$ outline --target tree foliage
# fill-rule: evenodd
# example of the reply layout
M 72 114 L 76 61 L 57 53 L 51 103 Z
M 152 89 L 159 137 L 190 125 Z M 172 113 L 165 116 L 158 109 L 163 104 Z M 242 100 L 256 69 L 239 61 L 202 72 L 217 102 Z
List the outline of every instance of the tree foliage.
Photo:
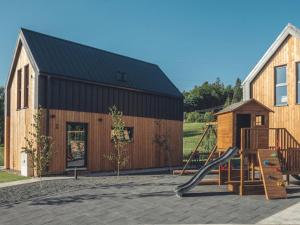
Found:
M 53 146 L 52 137 L 44 135 L 42 131 L 42 129 L 41 122 L 43 118 L 42 109 L 38 109 L 36 113 L 33 116 L 34 123 L 31 125 L 33 128 L 33 132 L 29 132 L 29 137 L 25 137 L 25 140 L 26 144 L 24 148 L 23 146 L 24 152 L 28 154 L 29 158 L 30 165 L 36 175 L 41 178 L 46 172 L 53 154 Z
M 113 147 L 113 152 L 112 152 L 108 154 L 104 155 L 105 158 L 115 163 L 116 167 L 117 176 L 121 175 L 120 174 L 120 168 L 125 167 L 128 161 L 128 156 L 127 149 L 125 148 L 128 142 L 125 137 L 125 123 L 123 120 L 123 114 L 122 112 L 118 110 L 116 106 L 113 106 L 109 109 L 112 120 L 112 134 L 111 136 L 114 148 Z
M 158 150 L 162 152 L 165 156 L 166 163 L 167 163 L 169 168 L 169 172 L 172 173 L 172 164 L 171 151 L 168 134 L 167 133 L 165 134 L 155 134 L 154 140 L 153 141 L 157 146 Z M 161 122 L 158 120 L 155 122 L 159 131 L 161 130 Z
M 218 78 L 213 83 L 205 82 L 199 86 L 196 85 L 192 90 L 183 92 L 184 98 L 184 111 L 187 112 L 193 112 L 193 111 L 206 109 L 224 105 L 227 106 L 231 104 L 239 101 L 242 99 L 242 95 L 241 80 L 238 78 L 233 88 L 231 85 L 225 86 L 223 82 Z

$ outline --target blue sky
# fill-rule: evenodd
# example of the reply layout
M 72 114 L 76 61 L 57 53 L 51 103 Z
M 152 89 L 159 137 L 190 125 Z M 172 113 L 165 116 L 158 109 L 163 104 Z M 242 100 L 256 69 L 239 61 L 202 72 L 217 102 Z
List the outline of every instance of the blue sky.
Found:
M 300 27 L 300 1 L 287 1 L 272 0 L 267 1 L 241 0 L 233 1 L 211 0 L 207 1 L 195 0 L 178 1 L 172 0 L 118 0 L 93 0 L 86 1 L 65 0 L 37 1 L 29 0 L 24 1 L 0 0 L 0 85 L 4 85 L 6 80 L 16 42 L 17 35 L 20 27 L 26 28 L 82 43 L 103 49 L 154 63 L 159 65 L 180 90 L 187 90 L 206 81 L 213 81 L 218 77 L 227 84 L 233 83 L 237 77 L 244 78 L 288 22 Z

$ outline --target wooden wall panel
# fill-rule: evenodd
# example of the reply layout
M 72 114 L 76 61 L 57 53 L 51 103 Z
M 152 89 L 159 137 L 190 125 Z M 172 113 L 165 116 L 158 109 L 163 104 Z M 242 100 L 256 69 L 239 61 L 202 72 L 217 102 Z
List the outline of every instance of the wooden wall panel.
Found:
M 251 83 L 251 89 L 252 97 L 256 99 L 274 111 L 274 113 L 270 113 L 269 123 L 271 128 L 285 128 L 296 138 L 299 143 L 300 139 L 300 105 L 296 103 L 296 62 L 300 62 L 300 40 L 294 37 L 288 37 L 282 45 L 258 75 L 256 79 Z M 288 106 L 274 106 L 274 67 L 281 65 L 287 65 L 287 82 L 288 102 Z
M 217 134 L 217 145 L 218 149 L 223 150 L 221 149 L 226 149 L 233 146 L 233 125 L 233 114 L 231 111 L 230 113 L 226 113 L 218 115 L 217 118 L 218 125 Z
M 33 114 L 34 102 L 35 77 L 36 75 L 34 72 L 24 48 L 22 47 L 14 73 L 11 84 L 7 89 L 10 101 L 9 102 L 9 109 L 10 115 L 6 116 L 5 129 L 5 151 L 6 163 L 5 167 L 15 170 L 20 170 L 21 165 L 20 156 L 22 149 L 25 145 L 25 136 L 28 136 L 29 132 L 32 131 Z M 24 104 L 24 67 L 29 64 L 29 97 L 28 108 L 23 108 Z M 17 111 L 17 78 L 16 74 L 19 69 L 22 69 L 22 82 L 21 109 Z
M 134 90 L 128 90 L 112 87 L 106 87 L 102 85 L 92 84 L 82 81 L 76 81 L 50 76 L 50 80 L 44 75 L 39 75 L 39 105 L 44 108 L 53 109 L 98 113 L 108 113 L 108 108 L 115 105 L 127 116 L 134 116 L 172 120 L 183 120 L 183 97 L 173 97 L 160 95 L 156 95 Z M 46 100 L 47 97 L 52 100 L 48 102 Z M 46 86 L 49 86 L 47 91 Z
M 109 171 L 113 169 L 112 163 L 105 159 L 104 155 L 112 151 L 112 144 L 110 140 L 111 130 L 111 119 L 109 115 L 105 114 L 82 112 L 55 110 L 49 110 L 50 120 L 50 135 L 53 136 L 55 153 L 53 162 L 51 166 L 51 172 L 56 173 L 64 172 L 66 168 L 66 122 L 81 122 L 88 123 L 88 170 L 93 171 Z M 134 128 L 134 138 L 133 142 L 127 145 L 129 156 L 129 161 L 126 169 L 148 168 L 168 166 L 167 159 L 164 153 L 154 142 L 155 135 L 166 135 L 171 150 L 172 166 L 181 165 L 182 161 L 183 133 L 182 121 L 168 120 L 160 120 L 148 118 L 124 116 L 124 119 L 126 126 Z

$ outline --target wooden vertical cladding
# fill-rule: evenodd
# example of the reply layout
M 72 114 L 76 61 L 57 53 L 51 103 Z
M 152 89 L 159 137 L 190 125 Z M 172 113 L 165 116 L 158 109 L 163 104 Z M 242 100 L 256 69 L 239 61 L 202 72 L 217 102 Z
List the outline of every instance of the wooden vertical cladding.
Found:
M 296 71 L 296 63 L 300 61 L 300 42 L 299 38 L 292 36 L 288 36 L 286 39 L 267 63 L 264 67 L 258 74 L 251 84 L 251 97 L 259 101 L 274 111 L 275 112 L 270 114 L 269 122 L 270 128 L 285 128 L 295 137 L 298 142 L 300 142 L 300 105 L 296 103 L 297 98 L 296 94 L 297 92 L 296 88 L 297 82 L 296 83 L 297 76 Z M 275 84 L 274 78 L 275 76 L 274 72 L 274 68 L 282 65 L 286 65 L 287 73 L 286 71 L 288 106 L 275 106 L 274 88 Z
M 233 114 L 232 112 L 228 112 L 230 113 L 221 114 L 217 116 L 218 129 L 217 130 L 217 143 L 218 149 L 226 149 L 233 146 L 233 122 Z
M 8 85 L 6 89 L 6 97 L 7 105 L 6 103 L 5 126 L 5 139 L 4 143 L 5 155 L 5 167 L 10 169 L 19 171 L 21 166 L 20 155 L 23 147 L 25 147 L 25 137 L 28 137 L 30 131 L 32 131 L 32 126 L 34 110 L 34 97 L 35 77 L 36 75 L 31 64 L 27 54 L 24 48 L 20 47 L 18 50 L 17 59 L 15 63 L 15 68 Z M 28 67 L 28 83 L 25 79 L 24 73 L 27 69 Z M 27 100 L 23 97 L 25 92 L 28 91 L 28 102 L 25 101 Z M 27 82 L 27 90 L 25 85 L 22 85 Z M 21 87 L 18 91 L 18 86 Z
M 107 114 L 58 110 L 50 110 L 49 112 L 50 119 L 49 124 L 49 134 L 53 137 L 54 143 L 54 159 L 51 165 L 50 169 L 52 173 L 60 173 L 65 171 L 66 167 L 66 126 L 67 122 L 88 123 L 88 132 L 87 169 L 90 171 L 108 171 L 114 169 L 114 165 L 103 156 L 111 152 L 113 148 L 110 137 L 111 133 L 111 117 Z M 155 142 L 155 136 L 165 136 L 168 142 L 171 154 L 171 161 L 173 166 L 181 165 L 182 161 L 182 129 L 183 123 L 182 121 L 126 116 L 124 116 L 124 120 L 127 127 L 133 127 L 133 142 L 129 143 L 126 147 L 129 157 L 129 161 L 126 168 L 129 169 L 163 167 L 168 165 L 167 155 Z
M 109 107 L 116 105 L 125 115 L 132 116 L 155 118 L 174 120 L 183 120 L 183 101 L 182 97 L 176 97 L 154 94 L 138 91 L 112 87 L 80 81 L 52 77 L 48 78 L 45 76 L 39 76 L 39 105 L 45 108 L 87 112 L 108 113 Z

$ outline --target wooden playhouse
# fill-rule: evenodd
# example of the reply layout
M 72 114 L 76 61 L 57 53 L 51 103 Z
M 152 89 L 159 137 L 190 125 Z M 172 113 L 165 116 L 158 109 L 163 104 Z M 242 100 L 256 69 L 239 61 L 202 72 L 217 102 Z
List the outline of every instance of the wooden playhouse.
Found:
M 216 114 L 218 126 L 217 133 L 217 150 L 220 156 L 230 147 L 236 146 L 240 149 L 238 157 L 239 166 L 234 167 L 231 159 L 226 168 L 219 168 L 219 184 L 227 184 L 229 190 L 241 195 L 256 194 L 265 194 L 267 199 L 278 198 L 286 198 L 286 190 L 285 186 L 289 180 L 289 175 L 298 175 L 300 172 L 300 145 L 290 134 L 285 128 L 269 128 L 269 114 L 274 112 L 267 107 L 254 99 L 249 100 L 240 102 L 229 106 Z M 283 175 L 286 175 L 287 182 L 283 181 Z

